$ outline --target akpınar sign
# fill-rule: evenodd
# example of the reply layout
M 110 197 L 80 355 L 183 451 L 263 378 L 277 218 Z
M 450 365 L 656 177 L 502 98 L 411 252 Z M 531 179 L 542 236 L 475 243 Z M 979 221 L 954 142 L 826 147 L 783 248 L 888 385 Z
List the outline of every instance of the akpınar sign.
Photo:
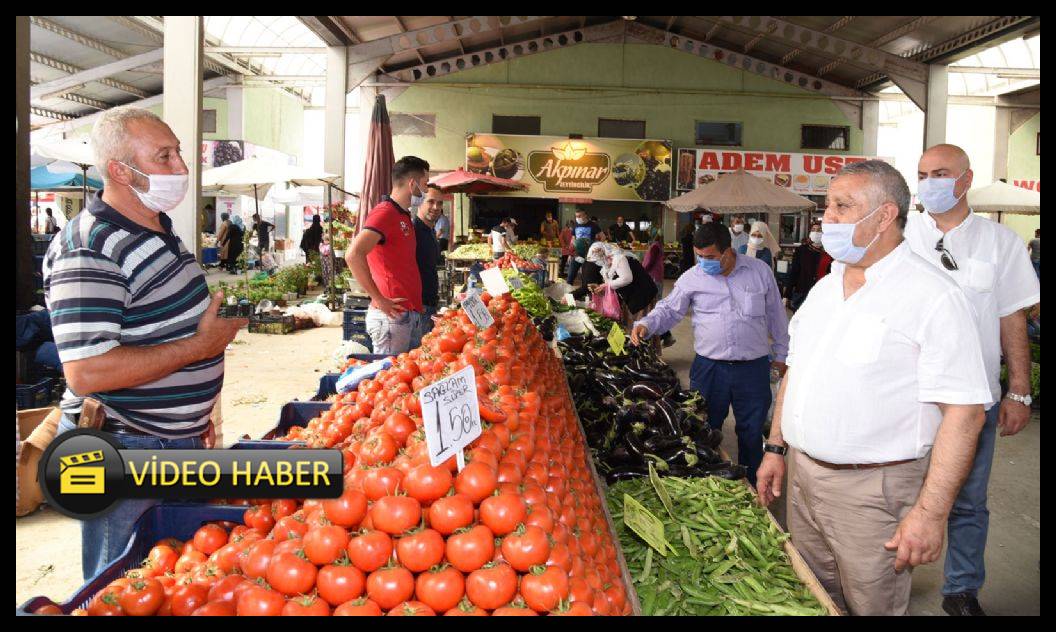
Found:
M 542 184 L 547 192 L 579 192 L 588 193 L 597 185 L 603 182 L 610 174 L 610 158 L 608 154 L 587 151 L 585 147 L 580 144 L 570 140 L 563 145 L 547 151 L 534 151 L 528 154 L 528 173 L 535 181 Z

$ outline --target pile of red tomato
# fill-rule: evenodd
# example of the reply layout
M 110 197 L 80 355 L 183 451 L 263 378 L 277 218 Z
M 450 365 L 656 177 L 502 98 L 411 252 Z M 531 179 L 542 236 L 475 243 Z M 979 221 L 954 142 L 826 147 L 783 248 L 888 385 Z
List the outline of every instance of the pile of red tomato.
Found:
M 345 492 L 337 499 L 252 501 L 241 525 L 205 524 L 189 542 L 159 541 L 141 567 L 112 583 L 76 614 L 181 615 L 603 615 L 631 613 L 615 547 L 589 466 L 560 361 L 551 353 L 519 303 L 507 295 L 493 298 L 482 297 L 497 322 L 480 332 L 461 311 L 447 312 L 419 349 L 397 357 L 391 367 L 339 399 L 327 413 L 286 436 L 345 452 Z M 458 472 L 454 458 L 436 468 L 429 463 L 416 390 L 467 366 L 474 366 L 484 431 L 467 452 L 465 468 Z
M 528 261 L 509 251 L 502 257 L 484 265 L 485 269 L 490 269 L 496 267 L 503 269 L 514 268 L 523 271 L 531 272 L 542 270 L 541 266 Z

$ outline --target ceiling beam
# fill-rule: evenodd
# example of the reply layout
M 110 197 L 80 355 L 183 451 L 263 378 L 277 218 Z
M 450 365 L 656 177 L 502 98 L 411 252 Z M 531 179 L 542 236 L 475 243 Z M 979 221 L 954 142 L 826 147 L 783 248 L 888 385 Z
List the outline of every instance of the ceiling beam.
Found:
M 228 54 L 242 56 L 267 55 L 304 54 L 325 54 L 328 47 L 293 47 L 271 46 L 253 47 L 255 46 L 204 46 L 205 53 Z
M 107 109 L 114 106 L 114 104 L 84 96 L 73 92 L 75 88 L 71 88 L 67 91 L 42 96 L 39 101 L 43 102 L 51 98 L 60 99 L 99 110 Z M 31 77 L 31 86 L 44 82 L 45 80 L 38 77 Z
M 753 34 L 760 33 L 767 34 L 770 27 L 775 27 L 772 36 L 807 51 L 824 56 L 867 70 L 882 72 L 895 72 L 919 80 L 926 79 L 926 69 L 923 64 L 894 55 L 885 51 L 819 31 L 804 27 L 770 16 L 698 16 L 720 21 L 723 25 L 730 26 L 740 31 Z
M 30 93 L 31 99 L 38 99 L 47 94 L 82 85 L 88 82 L 103 81 L 116 74 L 142 66 L 161 61 L 163 57 L 163 49 L 155 49 L 155 50 L 122 59 L 106 64 L 75 72 L 65 77 L 33 86 Z M 142 97 L 147 95 L 147 93 L 131 86 L 136 92 L 131 93 Z
M 458 42 L 460 53 L 465 56 L 466 53 L 463 42 L 461 36 L 455 38 Z M 449 21 L 453 22 L 455 20 L 454 16 L 449 16 Z
M 39 116 L 53 119 L 57 121 L 68 121 L 75 120 L 73 116 L 34 106 L 30 106 L 30 113 Z
M 399 29 L 400 33 L 407 33 L 407 28 L 403 23 L 399 16 L 391 16 Z M 426 62 L 419 49 L 415 49 L 415 53 L 421 64 L 425 64 Z
M 84 46 L 118 59 L 127 58 L 129 54 L 114 48 L 86 35 L 65 27 L 45 18 L 38 16 L 30 16 L 31 24 Z
M 159 45 L 163 45 L 164 41 L 163 34 L 144 24 L 127 16 L 106 16 L 119 24 L 136 31 Z M 210 58 L 206 58 L 203 62 L 205 69 L 211 72 L 222 75 L 227 74 L 227 70 Z
M 940 18 L 942 16 L 917 16 L 916 18 L 904 24 L 876 39 L 868 44 L 873 47 L 881 47 L 921 28 Z
M 841 29 L 854 20 L 858 16 L 843 16 L 834 23 L 825 29 L 825 33 L 831 33 Z M 797 56 L 802 53 L 802 49 L 798 48 L 794 48 L 780 60 L 782 64 L 788 64 Z
M 50 57 L 39 54 L 31 51 L 30 56 L 31 61 L 66 73 L 72 75 L 84 72 L 84 69 Z M 149 96 L 147 92 L 129 84 L 103 77 L 95 80 L 99 83 L 132 95 L 142 98 Z M 83 81 L 76 81 L 75 83 L 83 83 Z
M 1040 69 L 1001 67 L 956 66 L 951 64 L 947 68 L 950 73 L 995 75 L 1004 78 L 1040 79 Z
M 433 45 L 452 42 L 461 37 L 493 31 L 501 31 L 502 27 L 524 24 L 543 19 L 551 16 L 474 16 L 415 30 L 355 45 L 349 47 L 349 64 L 382 56 L 389 56 L 405 51 Z
M 299 20 L 329 46 L 347 46 L 359 43 L 357 37 L 335 16 L 297 16 Z

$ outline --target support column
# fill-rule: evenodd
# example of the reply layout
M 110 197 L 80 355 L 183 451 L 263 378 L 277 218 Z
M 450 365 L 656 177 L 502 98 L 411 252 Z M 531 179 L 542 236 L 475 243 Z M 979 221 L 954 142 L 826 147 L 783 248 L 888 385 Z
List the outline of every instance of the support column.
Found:
M 341 176 L 340 184 L 345 185 L 345 130 L 346 104 L 348 89 L 348 65 L 347 60 L 348 48 L 343 46 L 328 47 L 325 102 L 324 139 L 324 171 Z
M 200 260 L 201 236 L 201 161 L 199 156 L 202 138 L 201 132 L 203 53 L 203 18 L 199 16 L 164 16 L 164 57 L 163 118 L 180 141 L 189 173 L 189 188 L 187 196 L 170 214 L 175 232 L 189 252 Z
M 938 64 L 928 65 L 927 97 L 927 105 L 925 112 L 924 149 L 945 142 L 948 98 L 948 70 L 946 65 Z
M 225 97 L 227 102 L 228 110 L 227 119 L 228 139 L 235 140 L 244 140 L 244 134 L 243 116 L 244 106 L 244 95 L 242 86 L 233 86 L 225 89 Z
M 29 16 L 16 16 L 15 96 L 16 110 L 15 187 L 15 201 L 14 212 L 16 224 L 15 231 L 16 269 L 15 310 L 29 310 L 36 298 L 34 280 L 35 261 L 32 256 L 31 213 L 30 204 L 30 23 Z
M 1012 112 L 1010 108 L 997 107 L 995 111 L 993 180 L 1008 179 L 1008 162 Z
M 863 133 L 863 155 L 868 156 L 876 156 L 878 151 L 879 107 L 879 101 L 865 101 L 862 105 L 862 113 L 861 126 Z

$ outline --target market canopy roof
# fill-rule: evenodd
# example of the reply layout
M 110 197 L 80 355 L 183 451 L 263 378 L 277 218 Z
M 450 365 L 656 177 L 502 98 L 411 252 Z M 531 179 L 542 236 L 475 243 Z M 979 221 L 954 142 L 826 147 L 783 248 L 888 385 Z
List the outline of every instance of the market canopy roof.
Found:
M 255 196 L 260 200 L 266 195 L 272 184 L 286 182 L 302 186 L 323 186 L 331 183 L 339 176 L 294 165 L 289 165 L 252 157 L 236 162 L 207 170 L 202 173 L 202 191 L 222 191 L 232 194 Z
M 740 170 L 720 176 L 716 180 L 665 202 L 668 206 L 679 212 L 691 212 L 697 209 L 704 208 L 716 213 L 784 212 L 815 209 L 817 204 L 785 188 L 775 185 L 768 181 Z
M 472 194 L 504 191 L 521 190 L 527 188 L 525 184 L 519 181 L 501 178 L 485 174 L 467 172 L 460 167 L 454 171 L 434 176 L 428 183 L 438 186 L 445 193 L 468 193 Z
M 973 189 L 968 192 L 969 205 L 975 212 L 994 212 L 1018 214 L 1040 214 L 1040 193 L 1002 182 L 997 181 L 987 186 Z
M 65 187 L 82 187 L 85 181 L 81 173 L 54 173 L 45 166 L 40 166 L 31 170 L 30 175 L 31 190 L 48 190 L 61 189 Z M 88 187 L 95 189 L 100 189 L 104 186 L 101 181 L 88 178 L 87 183 Z

